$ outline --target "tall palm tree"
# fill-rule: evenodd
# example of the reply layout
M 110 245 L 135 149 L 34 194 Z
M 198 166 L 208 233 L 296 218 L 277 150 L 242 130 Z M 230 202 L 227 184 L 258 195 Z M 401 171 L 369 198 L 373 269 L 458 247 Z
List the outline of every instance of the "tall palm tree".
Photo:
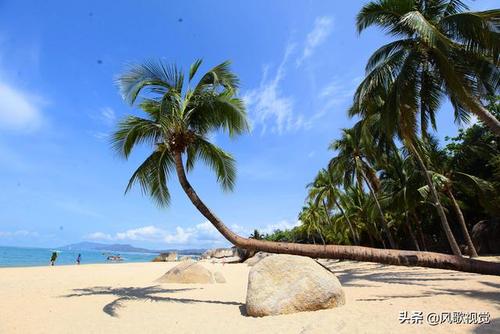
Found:
M 368 161 L 366 150 L 366 141 L 363 140 L 360 127 L 354 127 L 350 129 L 343 129 L 341 138 L 333 142 L 330 146 L 331 150 L 337 151 L 337 155 L 329 162 L 329 168 L 338 171 L 343 171 L 344 177 L 344 184 L 348 186 L 352 185 L 355 180 L 359 188 L 362 188 L 364 183 L 368 187 L 378 209 L 384 231 L 389 241 L 391 248 L 398 248 L 389 228 L 376 193 L 380 187 L 380 183 L 373 168 Z
M 390 154 L 386 155 L 383 164 L 383 169 L 381 173 L 381 183 L 384 196 L 382 203 L 391 208 L 393 212 L 401 214 L 416 249 L 420 251 L 420 246 L 414 234 L 411 223 L 410 216 L 414 215 L 420 199 L 420 194 L 418 191 L 421 185 L 421 177 L 418 177 L 412 159 L 407 155 L 402 155 L 398 149 L 395 148 Z M 424 239 L 421 227 L 417 225 L 417 231 L 419 232 L 422 244 Z M 419 224 L 419 219 L 415 223 Z
M 443 229 L 453 254 L 459 256 L 461 255 L 460 249 L 454 237 L 438 194 L 425 161 L 421 153 L 422 141 L 428 137 L 426 130 L 429 119 L 433 122 L 437 103 L 435 99 L 416 99 L 416 91 L 411 89 L 406 81 L 398 77 L 401 81 L 389 80 L 386 87 L 379 86 L 370 94 L 363 94 L 364 87 L 372 73 L 368 71 L 366 79 L 360 85 L 354 97 L 354 102 L 349 111 L 350 116 L 359 115 L 363 120 L 357 123 L 362 126 L 364 135 L 374 135 L 374 141 L 378 147 L 382 147 L 386 150 L 391 148 L 394 136 L 398 136 L 417 163 L 428 186 Z M 421 140 L 416 132 L 415 124 L 416 111 L 420 111 L 421 115 L 420 123 L 422 132 Z M 405 84 L 410 88 L 404 91 L 414 98 L 408 100 L 400 98 L 398 89 Z M 406 78 L 406 79 L 414 82 L 415 78 Z
M 322 206 L 317 206 L 310 198 L 306 205 L 302 209 L 298 217 L 306 231 L 308 239 L 310 237 L 315 245 L 316 241 L 315 235 L 320 237 L 322 244 L 325 244 L 325 240 L 323 234 L 322 225 L 326 227 L 330 224 L 330 219 L 328 211 Z
M 139 107 L 146 113 L 146 118 L 130 116 L 121 121 L 113 137 L 114 149 L 126 159 L 138 144 L 147 144 L 153 151 L 132 175 L 127 190 L 136 183 L 161 206 L 169 204 L 168 180 L 174 170 L 184 191 L 193 204 L 229 242 L 241 248 L 276 253 L 282 253 L 324 258 L 339 258 L 402 265 L 415 265 L 500 275 L 500 265 L 484 261 L 474 260 L 443 254 L 379 249 L 356 246 L 322 245 L 310 245 L 282 242 L 272 242 L 241 237 L 232 231 L 213 213 L 199 197 L 187 179 L 186 172 L 192 169 L 196 161 L 200 159 L 213 169 L 222 188 L 229 190 L 233 188 L 235 179 L 235 168 L 234 159 L 227 153 L 209 141 L 208 136 L 212 131 L 223 131 L 233 136 L 243 133 L 247 128 L 246 115 L 242 100 L 237 97 L 238 79 L 230 70 L 228 61 L 216 66 L 201 76 L 198 82 L 191 87 L 192 82 L 201 64 L 201 60 L 197 60 L 190 68 L 187 88 L 182 72 L 175 67 L 166 65 L 162 62 L 148 62 L 144 64 L 133 65 L 124 73 L 117 80 L 123 98 L 133 106 L 142 95 Z M 183 155 L 187 159 L 184 166 Z
M 419 120 L 421 129 L 425 132 L 430 122 L 435 128 L 435 114 L 446 95 L 454 107 L 456 121 L 468 121 L 471 111 L 494 132 L 500 136 L 500 121 L 482 105 L 481 101 L 487 94 L 494 95 L 498 90 L 500 74 L 499 66 L 500 34 L 498 34 L 500 14 L 500 9 L 471 13 L 462 0 L 375 0 L 364 5 L 357 16 L 357 29 L 360 33 L 370 26 L 377 26 L 398 39 L 381 47 L 373 53 L 366 67 L 367 75 L 356 91 L 355 98 L 357 103 L 376 98 L 381 90 L 387 91 L 387 100 L 393 113 L 386 113 L 385 122 L 391 126 L 402 126 L 406 135 L 415 132 Z
M 355 230 L 354 225 L 342 207 L 339 202 L 340 192 L 339 188 L 340 182 L 336 181 L 337 178 L 331 169 L 322 169 L 317 175 L 312 183 L 308 185 L 309 191 L 308 198 L 315 201 L 316 207 L 320 203 L 324 205 L 326 210 L 334 205 L 335 205 L 348 224 L 352 239 L 355 244 L 359 245 L 359 238 Z

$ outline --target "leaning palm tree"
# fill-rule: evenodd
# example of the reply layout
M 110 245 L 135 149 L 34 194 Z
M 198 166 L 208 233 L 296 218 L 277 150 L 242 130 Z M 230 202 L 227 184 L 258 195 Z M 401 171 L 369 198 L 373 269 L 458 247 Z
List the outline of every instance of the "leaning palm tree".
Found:
M 144 64 L 133 65 L 116 80 L 124 100 L 133 105 L 137 102 L 147 117 L 129 116 L 120 122 L 113 136 L 114 149 L 126 159 L 138 144 L 147 144 L 153 151 L 132 175 L 127 190 L 136 183 L 161 206 L 167 205 L 169 201 L 168 181 L 174 170 L 183 189 L 193 204 L 229 242 L 241 248 L 276 253 L 282 253 L 324 258 L 339 258 L 402 265 L 415 265 L 500 275 L 500 265 L 493 263 L 443 254 L 394 250 L 385 250 L 355 246 L 323 245 L 309 245 L 281 242 L 272 242 L 241 237 L 232 231 L 213 213 L 199 197 L 187 179 L 186 170 L 191 170 L 200 159 L 213 169 L 223 189 L 232 190 L 235 180 L 235 161 L 229 154 L 209 141 L 209 135 L 215 131 L 227 132 L 231 137 L 240 134 L 247 130 L 246 114 L 242 100 L 237 97 L 238 79 L 230 70 L 228 61 L 216 66 L 203 75 L 197 83 L 191 86 L 201 64 L 200 59 L 191 66 L 186 87 L 183 74 L 174 66 L 169 66 L 161 62 L 148 62 Z
M 419 119 L 421 128 L 425 131 L 430 122 L 435 128 L 434 116 L 446 95 L 454 107 L 456 121 L 468 121 L 471 111 L 494 132 L 500 136 L 500 121 L 482 105 L 481 100 L 488 95 L 496 95 L 500 77 L 499 62 L 500 38 L 499 32 L 500 9 L 477 12 L 470 12 L 462 0 L 375 0 L 364 5 L 357 16 L 357 29 L 360 33 L 370 26 L 378 26 L 398 39 L 377 49 L 368 61 L 366 68 L 367 76 L 357 89 L 355 98 L 358 103 L 375 98 L 381 89 L 389 93 L 387 98 L 396 117 L 386 114 L 385 121 L 395 127 L 403 117 L 406 132 L 413 132 Z

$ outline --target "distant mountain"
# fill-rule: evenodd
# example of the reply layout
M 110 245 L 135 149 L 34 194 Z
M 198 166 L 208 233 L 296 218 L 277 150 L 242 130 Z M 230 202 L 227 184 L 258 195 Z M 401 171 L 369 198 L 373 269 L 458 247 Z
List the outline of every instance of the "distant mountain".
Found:
M 91 250 L 98 251 L 121 252 L 153 253 L 176 252 L 179 254 L 188 255 L 199 255 L 206 251 L 205 249 L 194 249 L 178 250 L 174 249 L 164 250 L 152 250 L 143 248 L 139 248 L 132 246 L 128 244 L 106 244 L 91 242 L 81 242 L 60 247 L 57 249 L 64 250 Z
M 124 252 L 129 252 L 150 253 L 157 253 L 157 251 L 141 248 L 134 247 L 130 245 L 126 244 L 104 244 L 92 242 L 82 242 L 68 245 L 58 248 L 64 250 L 96 250 L 101 251 Z

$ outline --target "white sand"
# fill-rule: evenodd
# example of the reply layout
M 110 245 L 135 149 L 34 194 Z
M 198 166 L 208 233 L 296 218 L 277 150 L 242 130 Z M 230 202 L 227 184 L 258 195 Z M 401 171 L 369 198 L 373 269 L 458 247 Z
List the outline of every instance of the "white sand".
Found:
M 328 265 L 336 272 L 344 287 L 347 298 L 346 305 L 335 309 L 261 318 L 248 317 L 244 313 L 248 268 L 245 264 L 224 265 L 218 264 L 205 264 L 208 268 L 222 270 L 227 280 L 227 284 L 201 285 L 183 285 L 169 284 L 157 285 L 154 281 L 175 264 L 171 263 L 100 264 L 94 265 L 43 267 L 0 269 L 0 333 L 227 333 L 461 333 L 500 333 L 500 277 L 480 275 L 433 269 L 399 267 L 365 263 L 328 261 Z M 426 324 L 419 325 L 399 324 L 399 311 L 424 311 L 424 316 L 429 312 L 459 311 L 464 312 L 489 312 L 491 316 L 491 325 L 440 325 L 433 327 Z

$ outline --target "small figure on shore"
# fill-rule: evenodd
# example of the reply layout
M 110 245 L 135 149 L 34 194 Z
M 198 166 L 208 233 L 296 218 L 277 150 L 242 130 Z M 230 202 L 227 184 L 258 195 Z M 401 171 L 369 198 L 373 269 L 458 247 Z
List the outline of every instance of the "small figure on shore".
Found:
M 81 254 L 79 253 L 76 260 L 77 265 L 80 265 L 81 259 Z
M 57 258 L 58 256 L 57 252 L 53 251 L 55 252 L 52 252 L 51 258 L 50 260 L 51 266 L 54 266 Z

